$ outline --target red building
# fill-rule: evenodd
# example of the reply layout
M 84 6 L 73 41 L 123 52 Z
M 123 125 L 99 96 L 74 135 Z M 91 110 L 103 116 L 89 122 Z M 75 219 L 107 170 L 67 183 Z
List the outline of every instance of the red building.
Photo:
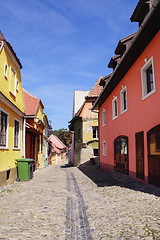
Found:
M 100 148 L 100 167 L 109 170 L 116 170 L 125 173 L 134 178 L 160 186 L 160 113 L 159 109 L 160 97 L 160 13 L 160 0 L 155 1 L 151 0 L 150 1 L 140 0 L 137 5 L 131 17 L 131 21 L 138 22 L 140 27 L 136 33 L 119 41 L 118 45 L 115 52 L 116 56 L 111 59 L 109 66 L 113 68 L 113 72 L 110 76 L 109 81 L 105 81 L 109 76 L 104 77 L 102 81 L 105 85 L 101 94 L 94 105 L 93 109 L 99 109 L 99 126 Z

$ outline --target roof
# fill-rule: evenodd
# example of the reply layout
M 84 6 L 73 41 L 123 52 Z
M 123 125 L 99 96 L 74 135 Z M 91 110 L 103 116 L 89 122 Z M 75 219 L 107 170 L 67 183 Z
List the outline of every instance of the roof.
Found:
M 20 67 L 21 70 L 22 66 L 21 63 L 15 52 L 10 44 L 4 37 L 1 31 L 0 32 L 0 48 L 2 44 L 2 42 L 5 42 L 12 53 L 15 57 Z
M 100 77 L 96 82 L 88 94 L 87 97 L 98 97 L 101 92 L 103 88 L 103 87 L 99 85 L 100 82 L 103 77 Z
M 40 104 L 40 99 L 37 97 L 31 94 L 23 88 L 24 105 L 25 107 L 25 115 L 30 116 L 34 116 L 36 113 L 38 108 L 39 102 Z
M 139 0 L 139 1 L 135 9 L 134 10 L 134 11 L 130 19 L 132 22 L 139 22 L 142 17 L 143 20 L 145 16 L 149 10 L 149 1 L 147 0 Z
M 79 109 L 75 114 L 72 119 L 69 123 L 73 122 L 76 118 L 80 116 L 80 115 L 87 100 L 87 99 L 91 98 L 96 99 L 99 95 L 103 89 L 103 86 L 101 85 L 99 85 L 101 80 L 103 77 L 100 77 L 96 82 L 92 88 L 89 92 L 88 94 L 85 98 L 85 99 L 83 103 Z
M 101 106 L 111 93 L 118 84 L 129 70 L 144 50 L 152 40 L 157 33 L 160 29 L 160 23 L 159 19 L 160 11 L 160 0 L 157 0 L 155 4 L 154 3 L 154 8 L 152 8 L 147 16 L 144 20 L 139 29 L 135 35 L 130 46 L 122 57 L 120 62 L 114 70 L 112 74 L 109 82 L 104 88 L 100 95 L 96 101 L 95 106 L 94 104 L 93 109 L 97 109 Z
M 57 148 L 58 149 L 60 150 L 58 151 L 65 149 L 67 149 L 67 147 L 57 136 L 52 134 L 49 138 L 49 139 L 52 143 L 53 148 L 54 146 L 55 152 Z

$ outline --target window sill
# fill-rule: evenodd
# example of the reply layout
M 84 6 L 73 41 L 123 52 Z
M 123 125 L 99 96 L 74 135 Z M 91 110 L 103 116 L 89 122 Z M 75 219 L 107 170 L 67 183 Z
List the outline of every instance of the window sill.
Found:
M 16 96 L 11 90 L 9 91 L 12 96 L 16 98 Z
M 142 97 L 142 100 L 144 100 L 156 92 L 156 89 L 153 90 L 147 94 Z
M 127 109 L 123 111 L 120 113 L 122 114 L 128 111 L 128 109 Z
M 20 151 L 20 148 L 18 148 L 14 147 L 13 150 L 15 151 L 17 151 L 15 150 Z
M 112 120 L 114 120 L 119 117 L 117 116 L 116 116 L 112 118 L 114 119 Z
M 0 145 L 0 150 L 9 150 L 9 147 L 1 146 Z

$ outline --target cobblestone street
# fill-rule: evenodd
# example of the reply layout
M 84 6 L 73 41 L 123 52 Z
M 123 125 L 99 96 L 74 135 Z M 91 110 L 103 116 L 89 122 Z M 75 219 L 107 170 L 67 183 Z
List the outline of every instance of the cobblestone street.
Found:
M 103 171 L 97 167 L 87 164 L 78 168 L 61 165 L 50 166 L 42 170 L 37 170 L 34 174 L 34 178 L 27 182 L 16 182 L 12 185 L 4 188 L 0 188 L 0 240 L 5 239 L 15 240 L 22 239 L 64 239 L 68 240 L 80 239 L 84 240 L 97 239 L 143 239 L 147 240 L 154 239 L 160 239 L 160 189 L 150 185 L 146 185 L 134 181 L 130 179 L 125 175 L 117 172 L 111 173 Z

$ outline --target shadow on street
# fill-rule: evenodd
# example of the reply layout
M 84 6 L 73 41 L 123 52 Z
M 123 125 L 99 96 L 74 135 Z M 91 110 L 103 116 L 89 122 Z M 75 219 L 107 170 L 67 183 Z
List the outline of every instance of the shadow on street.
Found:
M 79 166 L 78 169 L 95 183 L 99 187 L 120 186 L 118 187 L 128 188 L 136 191 L 140 191 L 146 193 L 152 194 L 156 196 L 160 197 L 160 188 L 150 184 L 146 184 L 142 183 L 130 178 L 129 176 L 119 172 L 115 171 L 110 172 L 100 169 L 99 166 L 92 165 L 90 161 L 87 162 Z

